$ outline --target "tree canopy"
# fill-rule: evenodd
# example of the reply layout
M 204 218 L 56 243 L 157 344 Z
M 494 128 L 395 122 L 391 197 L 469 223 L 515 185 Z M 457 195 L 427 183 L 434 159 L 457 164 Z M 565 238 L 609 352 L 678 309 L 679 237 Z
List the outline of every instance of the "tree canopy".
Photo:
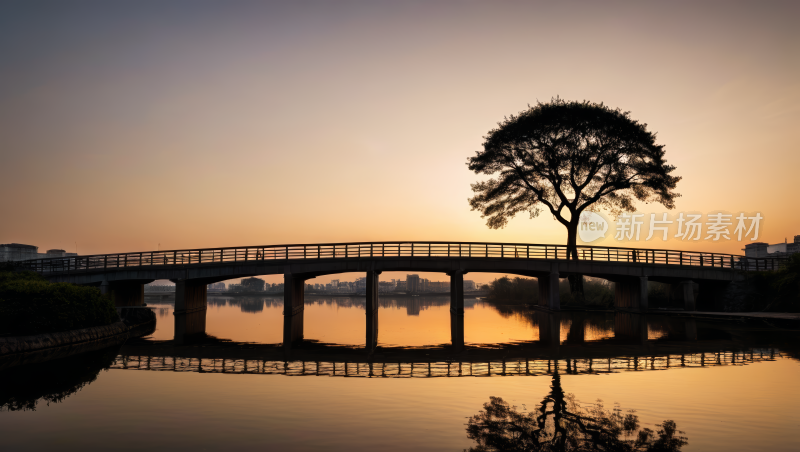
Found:
M 468 168 L 476 173 L 495 177 L 472 184 L 474 195 L 469 201 L 472 209 L 480 211 L 490 228 L 503 228 L 517 213 L 528 212 L 533 219 L 544 210 L 549 212 L 568 229 L 568 247 L 575 251 L 578 223 L 583 210 L 605 209 L 614 214 L 635 210 L 635 201 L 660 203 L 669 209 L 674 208 L 674 199 L 681 196 L 673 191 L 681 177 L 671 175 L 676 167 L 666 164 L 664 146 L 656 144 L 656 135 L 647 130 L 647 125 L 631 119 L 629 113 L 597 103 L 568 101 L 556 97 L 548 103 L 540 103 L 504 120 L 485 137 L 482 150 L 468 160 Z M 572 255 L 577 259 L 577 250 Z

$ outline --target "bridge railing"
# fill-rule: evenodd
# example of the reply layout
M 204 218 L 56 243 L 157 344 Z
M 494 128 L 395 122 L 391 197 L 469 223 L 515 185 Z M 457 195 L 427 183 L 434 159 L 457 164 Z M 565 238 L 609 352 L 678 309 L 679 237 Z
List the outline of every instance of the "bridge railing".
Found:
M 372 242 L 257 246 L 253 247 L 236 247 L 159 251 L 36 259 L 18 262 L 20 266 L 42 273 L 121 268 L 221 263 L 241 263 L 262 261 L 369 258 L 382 257 L 435 258 L 440 257 L 518 259 L 570 259 L 565 245 L 469 242 L 410 242 Z M 577 246 L 577 259 L 582 261 L 617 262 L 722 268 L 759 271 L 780 269 L 783 261 L 778 259 L 762 258 L 750 258 L 739 255 L 687 251 L 590 246 Z

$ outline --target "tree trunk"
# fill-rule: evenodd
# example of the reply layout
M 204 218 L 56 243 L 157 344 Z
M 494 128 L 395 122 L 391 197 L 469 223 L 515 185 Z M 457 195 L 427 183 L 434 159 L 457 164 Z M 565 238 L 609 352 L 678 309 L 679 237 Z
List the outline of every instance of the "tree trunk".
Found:
M 570 291 L 573 301 L 579 306 L 584 306 L 585 302 L 583 279 L 583 275 L 575 274 L 570 274 L 568 277 L 570 287 Z M 578 260 L 577 241 L 577 236 L 578 222 L 576 221 L 569 224 L 568 229 L 567 252 L 569 260 Z

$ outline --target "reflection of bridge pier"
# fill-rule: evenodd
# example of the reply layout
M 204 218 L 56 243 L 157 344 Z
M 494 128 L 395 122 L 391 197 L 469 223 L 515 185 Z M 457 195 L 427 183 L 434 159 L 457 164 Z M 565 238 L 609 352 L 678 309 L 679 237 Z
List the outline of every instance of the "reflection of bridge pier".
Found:
M 544 346 L 548 347 L 552 350 L 557 350 L 560 344 L 561 318 L 560 313 L 553 313 L 540 311 L 536 311 L 536 319 L 539 331 L 539 343 Z
M 696 319 L 692 318 L 688 318 L 684 320 L 684 336 L 685 340 L 690 341 L 698 341 L 698 336 Z
M 179 344 L 185 343 L 196 337 L 203 336 L 206 331 L 207 299 L 207 286 L 205 280 L 193 280 L 180 279 L 172 281 L 176 283 L 175 300 L 175 309 L 173 314 L 175 318 L 174 341 Z
M 644 345 L 648 339 L 647 317 L 642 314 L 627 312 L 617 312 L 615 315 L 615 336 L 620 339 L 633 340 L 636 344 Z
M 565 342 L 569 344 L 573 344 L 577 345 L 585 343 L 585 318 L 586 316 L 584 312 L 575 312 L 571 317 L 571 322 L 567 337 Z

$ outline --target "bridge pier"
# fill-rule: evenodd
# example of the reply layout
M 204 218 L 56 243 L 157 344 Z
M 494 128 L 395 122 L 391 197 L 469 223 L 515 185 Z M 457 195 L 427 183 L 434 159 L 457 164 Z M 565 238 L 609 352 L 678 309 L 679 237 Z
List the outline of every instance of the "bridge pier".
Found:
M 303 340 L 304 296 L 305 278 L 298 274 L 284 273 L 284 318 L 283 345 L 285 350 L 290 350 L 292 343 Z
M 450 277 L 450 305 L 451 327 L 451 343 L 454 351 L 459 352 L 463 350 L 465 342 L 464 335 L 464 285 L 463 280 L 464 272 L 459 270 L 448 273 Z
M 648 277 L 632 277 L 630 278 L 620 279 L 614 282 L 615 288 L 615 296 L 614 303 L 616 308 L 625 308 L 645 311 L 649 308 L 648 297 Z
M 114 303 L 116 307 L 144 306 L 144 284 L 151 280 L 142 281 L 138 280 L 118 281 L 109 282 L 105 279 L 100 286 L 101 293 L 109 296 Z
M 675 300 L 682 301 L 686 311 L 697 311 L 696 306 L 694 288 L 694 282 L 690 280 L 686 280 L 671 284 L 670 293 L 670 299 Z
M 173 313 L 175 322 L 174 335 L 174 342 L 178 344 L 185 344 L 190 342 L 194 339 L 204 336 L 206 332 L 207 302 L 207 285 L 203 279 L 197 281 L 184 279 L 172 281 L 176 284 L 175 297 L 175 309 Z
M 552 270 L 546 275 L 537 277 L 539 292 L 539 305 L 555 311 L 560 310 L 559 279 L 559 274 L 555 263 Z
M 368 271 L 366 275 L 366 339 L 365 346 L 368 351 L 372 352 L 377 348 L 378 336 L 378 315 L 379 305 L 378 301 L 379 291 L 379 271 Z

